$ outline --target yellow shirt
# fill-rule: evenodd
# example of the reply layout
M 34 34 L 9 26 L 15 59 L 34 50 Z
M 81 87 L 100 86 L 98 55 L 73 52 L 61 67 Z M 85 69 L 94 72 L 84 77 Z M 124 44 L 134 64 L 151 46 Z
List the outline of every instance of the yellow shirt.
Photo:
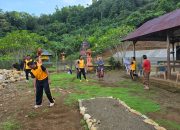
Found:
M 85 67 L 84 60 L 79 60 L 79 68 L 84 68 Z
M 32 59 L 28 60 L 25 60 L 25 69 L 31 69 L 28 65 L 28 63 L 32 61 Z
M 47 78 L 48 76 L 46 72 L 42 70 L 41 65 L 39 65 L 38 64 L 37 69 L 32 69 L 31 71 L 34 76 L 37 80 L 43 80 Z
M 134 63 L 132 64 L 131 65 L 131 70 L 134 71 L 136 70 L 136 61 L 131 61 Z

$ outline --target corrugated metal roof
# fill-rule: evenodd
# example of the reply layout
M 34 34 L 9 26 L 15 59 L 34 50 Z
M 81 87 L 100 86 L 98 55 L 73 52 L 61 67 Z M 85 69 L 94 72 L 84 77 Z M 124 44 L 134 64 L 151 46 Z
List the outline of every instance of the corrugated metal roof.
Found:
M 42 55 L 44 55 L 51 56 L 52 54 L 47 51 L 48 50 L 43 50 Z
M 139 39 L 139 37 L 143 36 L 157 32 L 170 29 L 177 27 L 180 28 L 180 9 L 178 9 L 174 11 L 161 16 L 157 18 L 151 19 L 153 20 L 148 21 L 141 26 L 133 32 L 128 35 L 127 37 L 122 40 L 124 41 L 132 41 L 134 39 Z

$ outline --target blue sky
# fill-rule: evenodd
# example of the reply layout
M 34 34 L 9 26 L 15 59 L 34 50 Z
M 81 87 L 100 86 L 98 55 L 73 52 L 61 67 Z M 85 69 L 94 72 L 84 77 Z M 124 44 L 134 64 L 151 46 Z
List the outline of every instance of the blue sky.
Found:
M 92 0 L 0 0 L 0 9 L 2 9 L 4 11 L 16 11 L 27 12 L 34 15 L 39 16 L 41 14 L 49 14 L 54 12 L 55 10 L 56 5 L 60 8 L 65 7 L 63 6 L 76 5 L 80 4 L 86 6 L 87 6 L 88 3 L 90 5 Z

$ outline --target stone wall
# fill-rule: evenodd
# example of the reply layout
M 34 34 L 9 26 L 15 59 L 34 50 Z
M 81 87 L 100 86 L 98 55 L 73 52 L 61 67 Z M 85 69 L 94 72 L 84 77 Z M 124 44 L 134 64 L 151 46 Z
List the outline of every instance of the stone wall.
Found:
M 0 69 L 0 90 L 6 87 L 8 83 L 11 83 L 25 79 L 25 75 L 23 71 L 9 70 L 4 69 Z

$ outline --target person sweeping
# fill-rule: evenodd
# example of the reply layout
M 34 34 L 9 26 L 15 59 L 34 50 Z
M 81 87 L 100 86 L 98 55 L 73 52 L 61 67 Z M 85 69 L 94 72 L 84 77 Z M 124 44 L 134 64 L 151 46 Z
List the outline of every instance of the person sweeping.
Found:
M 32 78 L 34 78 L 35 96 L 36 94 L 36 106 L 35 104 L 34 108 L 38 108 L 42 106 L 43 90 L 43 88 L 45 92 L 48 99 L 50 103 L 49 105 L 50 107 L 54 106 L 55 102 L 56 101 L 52 98 L 49 86 L 50 81 L 48 76 L 49 74 L 47 69 L 42 65 L 37 65 L 37 62 L 34 62 L 32 61 L 28 63 L 28 65 L 31 69 L 31 72 L 30 73 Z

